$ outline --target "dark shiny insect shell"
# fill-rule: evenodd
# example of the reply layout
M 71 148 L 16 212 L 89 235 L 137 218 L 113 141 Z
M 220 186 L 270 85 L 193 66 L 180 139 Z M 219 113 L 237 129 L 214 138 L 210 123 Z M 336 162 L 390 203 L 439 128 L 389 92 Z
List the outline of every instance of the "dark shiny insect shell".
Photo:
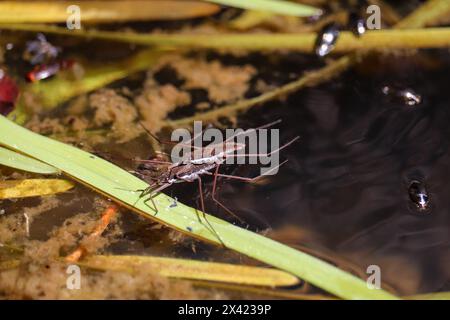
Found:
M 351 30 L 358 38 L 366 32 L 365 19 L 362 17 L 358 14 L 359 13 L 353 12 L 349 14 L 349 19 L 348 23 Z
M 413 106 L 418 105 L 422 102 L 422 98 L 420 94 L 417 93 L 413 90 L 409 88 L 404 88 L 404 89 L 396 87 L 397 86 L 383 86 L 382 91 L 385 95 L 390 97 L 394 100 L 401 103 L 409 106 Z
M 326 56 L 328 54 L 333 50 L 340 33 L 339 26 L 335 23 L 329 23 L 322 28 L 321 32 L 317 36 L 314 49 L 317 56 L 322 57 Z
M 14 108 L 19 92 L 19 90 L 15 82 L 0 69 L 0 114 L 5 115 L 9 114 Z
M 415 180 L 414 180 L 410 183 L 408 191 L 410 199 L 420 211 L 423 211 L 428 209 L 429 207 L 429 203 L 430 199 L 427 191 L 425 186 L 422 182 Z

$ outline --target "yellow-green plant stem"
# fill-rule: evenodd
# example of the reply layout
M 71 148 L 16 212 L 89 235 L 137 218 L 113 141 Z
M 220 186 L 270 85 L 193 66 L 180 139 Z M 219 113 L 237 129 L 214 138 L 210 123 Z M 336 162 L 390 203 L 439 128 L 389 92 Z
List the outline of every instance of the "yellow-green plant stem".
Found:
M 291 274 L 275 269 L 214 262 L 162 257 L 148 256 L 112 255 L 95 255 L 87 257 L 78 263 L 79 265 L 94 269 L 106 271 L 121 271 L 132 273 L 141 268 L 149 268 L 154 272 L 165 277 L 231 283 L 245 285 L 249 285 L 273 287 L 293 286 L 299 284 L 299 280 Z
M 201 213 L 180 203 L 176 207 L 172 205 L 174 200 L 165 195 L 161 194 L 154 198 L 158 210 L 158 214 L 147 204 L 137 191 L 148 188 L 148 184 L 113 164 L 93 155 L 76 148 L 37 134 L 30 131 L 1 116 L 0 121 L 0 144 L 44 162 L 59 169 L 69 176 L 143 215 L 194 237 L 220 245 L 243 254 L 290 273 L 324 290 L 341 298 L 354 299 L 397 299 L 393 295 L 383 290 L 369 290 L 365 281 L 354 276 L 312 256 L 247 230 L 240 228 L 213 216 Z
M 317 33 L 309 32 L 293 34 L 280 33 L 268 34 L 205 34 L 150 34 L 89 30 L 73 31 L 63 28 L 44 25 L 25 25 L 0 25 L 0 29 L 6 29 L 43 32 L 82 37 L 86 37 L 144 45 L 178 48 L 229 49 L 240 49 L 252 51 L 285 49 L 308 53 L 313 53 Z M 450 28 L 429 28 L 427 29 L 417 29 L 397 30 L 389 29 L 368 31 L 363 37 L 356 37 L 351 32 L 343 31 L 340 36 L 333 53 L 343 53 L 363 49 L 368 50 L 372 49 L 433 48 L 442 48 L 450 45 Z
M 201 17 L 211 15 L 217 13 L 221 8 L 215 4 L 203 3 L 196 1 L 176 1 L 172 0 L 158 1 L 119 1 L 104 0 L 100 1 L 0 1 L 0 23 L 63 23 L 75 16 L 73 11 L 68 10 L 71 5 L 77 5 L 80 10 L 81 24 L 88 23 L 97 23 L 144 20 L 174 20 Z

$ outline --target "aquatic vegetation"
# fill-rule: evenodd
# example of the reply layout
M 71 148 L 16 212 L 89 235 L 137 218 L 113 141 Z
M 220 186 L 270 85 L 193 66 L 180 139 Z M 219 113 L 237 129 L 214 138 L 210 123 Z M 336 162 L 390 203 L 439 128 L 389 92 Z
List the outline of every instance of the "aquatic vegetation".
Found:
M 30 197 L 43 196 L 55 194 L 68 191 L 75 186 L 70 181 L 58 179 L 26 179 L 24 180 L 12 180 L 0 181 L 0 199 L 10 199 Z

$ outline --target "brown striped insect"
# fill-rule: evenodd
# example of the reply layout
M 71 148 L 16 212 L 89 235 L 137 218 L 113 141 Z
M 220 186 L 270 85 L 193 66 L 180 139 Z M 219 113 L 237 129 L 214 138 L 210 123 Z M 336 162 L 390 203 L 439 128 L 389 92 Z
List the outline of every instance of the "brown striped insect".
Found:
M 296 137 L 285 144 L 269 153 L 259 154 L 235 154 L 236 151 L 245 149 L 246 145 L 242 143 L 237 143 L 232 141 L 238 136 L 248 133 L 252 131 L 270 127 L 281 121 L 276 121 L 255 129 L 250 129 L 236 134 L 230 137 L 220 144 L 211 144 L 204 147 L 195 147 L 190 144 L 191 150 L 201 151 L 201 157 L 194 157 L 193 151 L 185 157 L 181 161 L 175 162 L 168 161 L 159 157 L 155 159 L 145 160 L 135 160 L 141 163 L 135 172 L 140 178 L 149 183 L 149 187 L 143 190 L 137 190 L 141 192 L 139 199 L 146 197 L 144 201 L 146 205 L 151 201 L 155 215 L 159 212 L 153 199 L 156 195 L 174 184 L 188 182 L 193 182 L 197 181 L 199 190 L 201 211 L 205 212 L 204 200 L 202 182 L 202 176 L 213 176 L 213 184 L 211 197 L 214 202 L 231 215 L 242 222 L 242 220 L 217 199 L 217 180 L 219 177 L 247 182 L 255 182 L 264 175 L 261 175 L 251 178 L 233 175 L 227 175 L 219 172 L 220 168 L 229 157 L 267 157 L 282 150 L 300 138 Z M 161 144 L 178 144 L 175 142 L 161 141 L 141 124 L 145 131 L 152 137 Z M 267 171 L 266 175 L 274 171 L 287 162 L 287 160 Z M 191 142 L 196 138 L 195 137 L 189 141 Z

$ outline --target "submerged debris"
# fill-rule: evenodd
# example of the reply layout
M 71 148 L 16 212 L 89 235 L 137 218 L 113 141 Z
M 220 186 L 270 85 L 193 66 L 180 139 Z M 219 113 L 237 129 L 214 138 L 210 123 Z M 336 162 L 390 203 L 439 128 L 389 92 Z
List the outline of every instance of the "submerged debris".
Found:
M 356 12 L 351 12 L 349 16 L 349 19 L 348 24 L 352 32 L 358 37 L 362 36 L 366 31 L 365 19 L 362 17 Z
M 384 94 L 389 97 L 394 101 L 400 103 L 410 106 L 414 106 L 419 104 L 422 102 L 422 98 L 420 94 L 417 93 L 413 90 L 409 88 L 403 88 L 405 89 L 395 86 L 384 86 L 382 89 L 383 94 Z
M 29 61 L 33 65 L 41 64 L 43 63 L 47 63 L 57 58 L 58 54 L 60 53 L 61 49 L 54 46 L 48 42 L 44 34 L 40 33 L 36 36 L 36 40 L 31 41 L 27 42 L 25 51 L 23 56 L 24 60 Z
M 315 52 L 318 57 L 323 57 L 329 54 L 334 48 L 340 32 L 339 27 L 337 23 L 332 22 L 324 26 L 319 34 L 318 34 L 315 45 Z
M 414 203 L 418 210 L 423 211 L 427 210 L 429 207 L 429 196 L 426 188 L 424 184 L 421 182 L 417 180 L 413 180 L 410 184 L 408 191 L 410 199 Z
M 60 71 L 70 69 L 74 64 L 74 60 L 62 60 L 60 61 L 53 62 L 49 64 L 38 65 L 31 71 L 26 75 L 26 79 L 31 82 L 35 82 L 53 77 L 55 75 Z
M 9 114 L 14 108 L 17 98 L 19 94 L 19 90 L 15 82 L 8 76 L 6 74 L 1 68 L 0 70 L 0 114 L 5 115 Z
M 91 109 L 94 110 L 93 124 L 98 127 L 108 126 L 111 130 L 111 136 L 116 139 L 120 143 L 128 141 L 137 137 L 140 133 L 140 128 L 132 123 L 137 119 L 138 114 L 133 104 L 127 99 L 111 89 L 102 89 L 92 93 L 89 97 L 89 104 Z

